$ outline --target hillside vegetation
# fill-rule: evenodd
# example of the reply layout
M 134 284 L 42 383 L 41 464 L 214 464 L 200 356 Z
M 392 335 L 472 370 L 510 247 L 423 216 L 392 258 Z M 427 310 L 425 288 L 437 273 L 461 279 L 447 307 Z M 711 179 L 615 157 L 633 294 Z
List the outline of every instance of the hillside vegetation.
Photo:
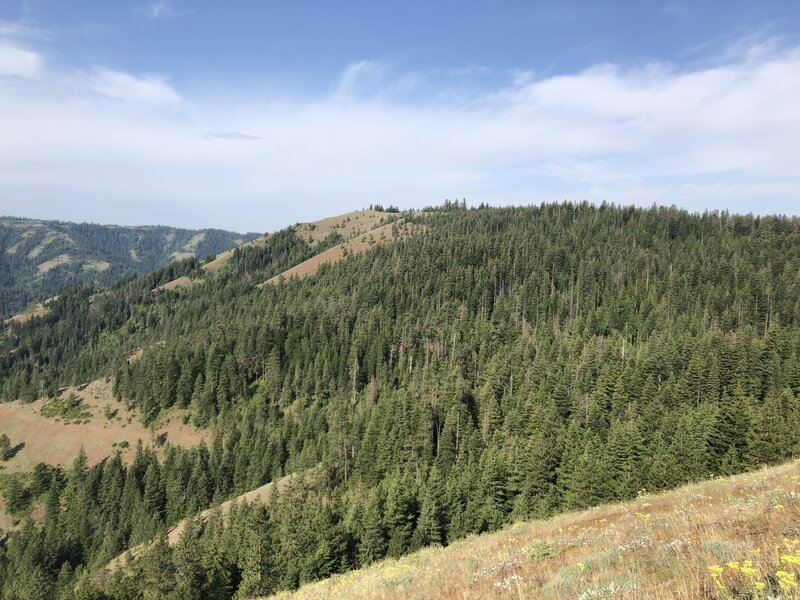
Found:
M 142 447 L 129 462 L 113 456 L 96 466 L 79 459 L 71 468 L 53 471 L 49 487 L 34 473 L 22 485 L 45 506 L 42 522 L 11 533 L 0 556 L 0 576 L 8 597 L 69 597 L 73 590 L 108 598 L 240 598 L 271 594 L 436 544 L 450 545 L 469 535 L 497 531 L 507 524 L 634 498 L 640 489 L 659 491 L 718 475 L 731 475 L 792 459 L 800 450 L 800 219 L 576 204 L 501 209 L 448 203 L 441 207 L 386 216 L 387 239 L 321 264 L 310 274 L 265 282 L 348 241 L 336 230 L 317 240 L 293 226 L 236 251 L 213 273 L 192 259 L 114 284 L 101 293 L 85 290 L 61 294 L 44 316 L 8 326 L 0 340 L 0 393 L 4 399 L 53 397 L 61 387 L 110 377 L 117 398 L 150 425 L 177 408 L 195 425 L 210 429 L 209 442 L 190 449 L 166 445 L 162 456 Z M 320 477 L 296 479 L 269 499 L 190 526 L 177 546 L 168 545 L 165 531 L 185 518 L 284 476 L 320 466 Z M 129 547 L 150 542 L 150 550 L 110 575 L 102 567 Z M 203 284 L 152 291 L 182 277 Z
M 496 533 L 469 537 L 444 548 L 430 548 L 400 559 L 383 561 L 373 566 L 302 587 L 298 592 L 275 595 L 276 600 L 349 599 L 413 600 L 503 598 L 593 600 L 607 598 L 639 600 L 718 598 L 800 598 L 797 580 L 800 567 L 800 462 L 743 475 L 686 486 L 671 492 L 654 495 L 642 493 L 635 501 L 604 506 L 540 521 L 515 524 Z
M 88 284 L 107 285 L 127 275 L 148 272 L 165 265 L 174 260 L 191 257 L 204 258 L 221 252 L 252 238 L 253 234 L 241 234 L 214 229 L 192 230 L 164 227 L 125 227 L 5 217 L 0 217 L 0 319 L 22 311 L 29 305 L 51 297 L 63 289 L 80 287 Z

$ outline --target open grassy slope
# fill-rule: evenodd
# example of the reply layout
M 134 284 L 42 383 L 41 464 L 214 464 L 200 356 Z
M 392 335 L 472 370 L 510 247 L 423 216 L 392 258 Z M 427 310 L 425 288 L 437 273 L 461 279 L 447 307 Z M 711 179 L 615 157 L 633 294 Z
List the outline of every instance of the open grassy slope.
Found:
M 65 388 L 55 399 L 40 399 L 29 403 L 18 401 L 0 403 L 0 434 L 6 434 L 17 449 L 10 458 L 0 463 L 0 474 L 30 473 L 38 462 L 67 468 L 83 448 L 88 464 L 93 465 L 118 452 L 129 463 L 139 442 L 160 452 L 164 443 L 185 447 L 194 446 L 209 438 L 208 432 L 183 421 L 184 411 L 172 410 L 151 427 L 144 427 L 136 411 L 128 408 L 113 397 L 110 382 L 98 380 L 84 386 Z M 9 530 L 20 524 L 21 519 L 7 513 L 4 501 L 0 496 L 0 529 Z M 44 515 L 42 507 L 37 505 L 30 516 L 36 521 Z M 72 399 L 77 408 L 68 409 L 68 399 Z
M 13 457 L 2 463 L 5 472 L 28 472 L 39 462 L 65 467 L 69 466 L 82 448 L 86 453 L 89 464 L 95 464 L 118 450 L 126 461 L 131 458 L 139 440 L 145 445 L 157 446 L 157 440 L 169 441 L 172 445 L 193 446 L 208 438 L 208 432 L 182 422 L 181 410 L 173 410 L 152 427 L 144 427 L 136 411 L 128 409 L 124 404 L 114 399 L 110 382 L 100 380 L 77 388 L 66 388 L 56 399 L 40 399 L 30 403 L 19 401 L 0 403 L 0 433 L 6 433 L 14 444 L 25 444 Z M 80 401 L 80 410 L 64 414 L 47 410 L 51 405 L 65 402 L 70 396 Z
M 398 560 L 387 560 L 364 569 L 305 586 L 296 592 L 277 595 L 283 599 L 363 599 L 576 598 L 583 600 L 602 598 L 652 599 L 743 598 L 800 598 L 796 582 L 800 572 L 800 460 L 789 464 L 734 477 L 690 485 L 659 495 L 642 494 L 637 500 L 563 515 L 547 520 L 516 524 L 496 533 L 464 539 L 444 548 L 430 548 Z
M 377 226 L 372 229 L 361 232 L 350 234 L 350 237 L 345 237 L 345 242 L 328 249 L 297 265 L 269 279 L 261 285 L 272 284 L 294 277 L 301 278 L 315 274 L 323 264 L 333 264 L 349 256 L 365 252 L 377 244 L 382 244 L 399 241 L 421 231 L 422 227 L 407 223 L 403 219 Z
M 339 234 L 344 242 L 333 248 L 329 248 L 277 275 L 264 283 L 275 283 L 282 278 L 301 277 L 315 273 L 321 264 L 337 262 L 350 254 L 357 254 L 368 249 L 374 244 L 398 239 L 412 230 L 408 227 L 392 232 L 389 221 L 395 214 L 370 209 L 350 212 L 306 223 L 297 223 L 294 227 L 295 233 L 313 249 L 320 245 L 330 234 Z M 203 270 L 210 274 L 216 273 L 229 264 L 233 257 L 235 248 L 218 254 L 214 259 L 203 265 Z M 181 277 L 156 288 L 160 290 L 170 290 L 203 283 L 203 279 L 191 279 L 187 277 Z M 264 246 L 274 233 L 268 233 L 242 244 L 239 248 Z

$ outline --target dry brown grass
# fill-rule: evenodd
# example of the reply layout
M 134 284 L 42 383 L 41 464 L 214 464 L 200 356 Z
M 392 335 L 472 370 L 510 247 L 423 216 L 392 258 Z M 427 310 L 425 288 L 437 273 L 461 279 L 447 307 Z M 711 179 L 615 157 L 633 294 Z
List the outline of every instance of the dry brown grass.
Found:
M 203 279 L 192 279 L 187 276 L 182 276 L 155 288 L 151 292 L 172 290 L 180 288 L 189 287 L 205 282 Z
M 26 322 L 36 317 L 44 316 L 48 311 L 48 305 L 59 297 L 54 295 L 54 297 L 47 299 L 42 302 L 36 304 L 32 307 L 18 314 L 6 319 L 5 323 L 10 324 L 15 322 L 20 323 Z
M 26 256 L 30 259 L 35 259 L 43 252 L 47 245 L 48 245 L 57 239 L 64 239 L 71 243 L 73 242 L 68 236 L 62 233 L 50 230 L 45 235 L 41 242 L 30 251 Z
M 205 240 L 206 236 L 206 232 L 201 232 L 192 236 L 188 242 L 183 246 L 181 250 L 177 250 L 170 255 L 175 260 L 179 260 L 194 257 L 196 252 L 196 248 L 198 244 Z M 175 233 L 169 233 L 173 237 L 169 239 L 170 243 L 174 238 Z
M 91 261 L 85 261 L 81 267 L 85 270 L 94 270 L 99 272 L 103 272 L 107 270 L 111 267 L 111 262 L 106 261 L 89 260 Z
M 206 232 L 201 232 L 192 236 L 188 242 L 183 246 L 184 250 L 194 252 L 198 244 L 205 240 L 206 236 Z
M 367 232 L 383 224 L 393 214 L 374 210 L 365 210 L 361 211 L 354 211 L 340 215 L 326 218 L 310 223 L 303 223 L 296 226 L 295 231 L 297 236 L 307 241 L 314 247 L 334 232 L 338 233 L 347 241 Z
M 376 245 L 401 240 L 422 231 L 422 226 L 410 224 L 402 220 L 398 220 L 357 234 L 347 241 L 318 254 L 307 260 L 271 278 L 259 286 L 278 283 L 283 279 L 302 278 L 316 273 L 322 264 L 333 264 L 349 256 L 362 253 Z
M 10 255 L 15 255 L 20 247 L 26 240 L 37 232 L 43 225 L 41 222 L 23 223 L 19 223 L 12 220 L 0 220 L 0 225 L 14 229 L 26 229 L 20 235 L 20 241 L 6 249 L 5 252 Z
M 42 263 L 37 266 L 37 270 L 40 275 L 45 273 L 59 266 L 70 263 L 72 259 L 68 254 L 62 254 L 52 259 Z
M 43 316 L 47 313 L 47 307 L 42 303 L 38 303 L 30 309 L 6 319 L 6 325 L 14 322 L 19 323 L 24 323 L 36 317 Z
M 236 248 L 232 248 L 217 255 L 214 259 L 203 265 L 203 269 L 209 272 L 216 272 L 228 263 L 232 258 Z M 243 248 L 251 246 L 263 246 L 272 234 L 266 234 L 236 247 Z
M 337 232 L 348 242 L 354 242 L 356 238 L 362 237 L 372 232 L 374 236 L 376 229 L 392 216 L 392 213 L 381 212 L 372 210 L 355 211 L 332 217 L 325 218 L 314 222 L 297 224 L 295 230 L 297 235 L 309 242 L 313 248 L 332 233 Z M 320 258 L 315 257 L 285 273 L 286 276 L 302 276 L 316 271 L 319 265 L 325 262 L 334 262 L 342 257 L 344 248 L 337 250 L 331 249 Z M 202 267 L 206 272 L 213 273 L 219 271 L 230 261 L 234 254 L 235 248 L 221 253 Z M 266 234 L 238 246 L 240 248 L 263 246 L 270 238 L 272 234 Z M 200 240 L 195 240 L 196 236 L 183 248 L 188 252 L 172 254 L 176 257 L 181 254 L 193 255 L 194 247 Z M 179 282 L 175 280 L 155 289 L 172 289 L 186 285 L 186 281 Z M 352 243 L 353 251 L 362 251 L 358 243 Z M 195 279 L 195 284 L 203 281 Z M 188 278 L 178 278 L 183 280 Z
M 429 548 L 399 560 L 388 560 L 364 569 L 305 586 L 296 592 L 277 595 L 283 599 L 413 599 L 544 598 L 589 600 L 599 598 L 649 599 L 746 598 L 800 598 L 797 587 L 790 584 L 790 577 L 800 575 L 800 533 L 800 462 L 796 462 L 744 475 L 687 486 L 668 493 L 642 496 L 635 501 L 567 514 L 543 521 L 516 524 L 496 533 L 468 538 L 445 548 Z M 786 589 L 781 589 L 778 577 L 785 577 Z
M 62 398 L 74 393 L 93 415 L 88 423 L 73 421 L 67 424 L 64 419 L 43 416 L 41 410 L 48 400 L 38 400 L 32 403 L 14 402 L 0 403 L 0 433 L 6 433 L 15 445 L 24 442 L 25 446 L 12 458 L 2 464 L 7 472 L 19 472 L 30 471 L 39 461 L 54 465 L 69 466 L 83 446 L 90 464 L 94 464 L 117 451 L 121 452 L 124 461 L 132 458 L 138 441 L 154 446 L 157 439 L 165 433 L 168 442 L 174 445 L 193 446 L 208 438 L 208 433 L 189 424 L 182 424 L 182 411 L 173 411 L 153 430 L 142 425 L 137 414 L 127 410 L 123 404 L 114 400 L 110 382 L 99 380 L 80 388 L 67 388 L 61 393 Z M 114 416 L 110 419 L 105 416 L 115 412 Z M 127 442 L 127 447 L 120 446 L 120 442 Z

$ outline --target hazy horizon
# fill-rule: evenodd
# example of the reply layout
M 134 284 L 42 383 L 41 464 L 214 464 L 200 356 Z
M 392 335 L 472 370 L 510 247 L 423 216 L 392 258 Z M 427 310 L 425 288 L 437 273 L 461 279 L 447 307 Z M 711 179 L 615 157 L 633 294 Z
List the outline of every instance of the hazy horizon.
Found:
M 39 221 L 49 221 L 106 226 L 115 226 L 127 228 L 152 227 L 163 227 L 175 229 L 196 230 L 218 229 L 244 235 L 251 234 L 261 234 L 276 231 L 299 223 L 316 221 L 355 211 L 368 210 L 370 205 L 358 207 L 353 207 L 338 213 L 322 212 L 312 216 L 306 221 L 291 220 L 285 221 L 274 221 L 270 227 L 265 229 L 227 229 L 213 225 L 199 225 L 194 227 L 164 222 L 139 222 L 123 223 L 82 220 L 61 219 L 8 214 L 0 214 L 0 219 L 23 219 Z M 607 201 L 607 204 L 619 207 L 627 207 L 631 206 L 645 209 L 655 206 L 667 208 L 674 207 L 688 212 L 692 214 L 702 214 L 706 212 L 725 212 L 744 216 L 779 217 L 796 218 L 800 217 L 800 207 L 794 212 L 781 212 L 737 211 L 725 209 L 703 209 L 693 210 L 674 204 L 662 204 L 658 203 L 647 205 L 632 203 L 623 204 Z M 564 201 L 553 201 L 525 203 L 515 203 L 499 205 L 488 202 L 483 203 L 493 207 L 518 207 L 522 208 L 544 204 L 559 204 L 563 202 L 581 203 L 583 200 L 566 200 Z M 423 207 L 410 207 L 398 206 L 399 211 L 410 210 Z M 428 206 L 440 205 L 446 201 L 455 199 L 444 199 L 439 202 L 428 203 Z M 472 203 L 465 199 L 468 207 L 476 207 L 482 203 Z M 598 202 L 586 201 L 593 206 L 601 205 L 602 201 Z
M 246 3 L 233 8 L 212 3 L 169 0 L 69 4 L 25 0 L 0 7 L 0 213 L 59 220 L 264 231 L 376 204 L 417 208 L 455 198 L 498 205 L 585 200 L 630 205 L 674 205 L 693 211 L 716 210 L 760 214 L 799 214 L 800 178 L 795 165 L 800 154 L 800 7 L 791 2 L 636 3 L 467 3 L 351 3 L 338 7 L 307 1 L 286 6 Z

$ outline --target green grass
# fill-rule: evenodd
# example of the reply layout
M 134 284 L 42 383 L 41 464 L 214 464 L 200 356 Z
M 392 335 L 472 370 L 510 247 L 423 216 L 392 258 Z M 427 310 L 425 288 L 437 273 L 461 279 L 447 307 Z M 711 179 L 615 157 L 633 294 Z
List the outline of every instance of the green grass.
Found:
M 59 418 L 63 418 L 66 422 L 75 420 L 79 422 L 83 422 L 88 423 L 93 415 L 83 401 L 74 394 L 70 394 L 66 399 L 62 398 L 55 398 L 43 407 L 40 412 L 44 417 Z

